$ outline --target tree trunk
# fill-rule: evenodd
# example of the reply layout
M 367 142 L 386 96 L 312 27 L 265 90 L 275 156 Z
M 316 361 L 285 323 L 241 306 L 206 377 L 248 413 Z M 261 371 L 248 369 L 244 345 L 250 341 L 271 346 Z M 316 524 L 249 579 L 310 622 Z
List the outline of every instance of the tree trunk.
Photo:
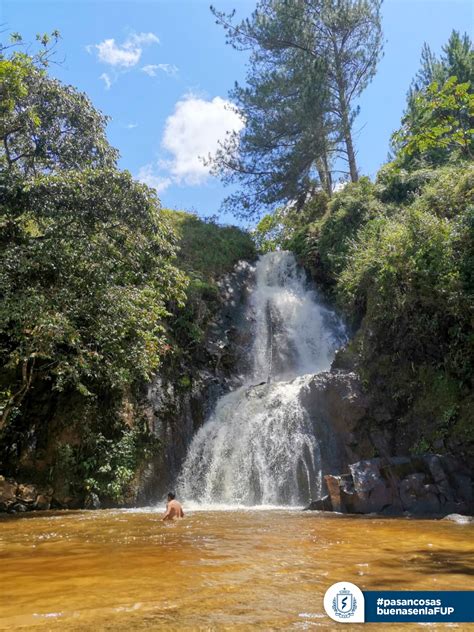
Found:
M 327 163 L 322 157 L 317 163 L 317 169 L 322 189 L 327 193 L 330 198 L 332 194 L 332 184 L 331 175 L 327 168 Z
M 351 126 L 349 121 L 349 117 L 347 105 L 344 105 L 345 109 L 342 109 L 342 104 L 341 102 L 342 118 L 342 127 L 343 135 L 346 147 L 347 154 L 351 181 L 354 182 L 358 182 L 358 173 L 351 131 Z
M 339 105 L 339 112 L 341 123 L 341 131 L 345 142 L 350 175 L 352 182 L 358 182 L 358 173 L 352 136 L 350 117 L 350 105 L 347 101 L 346 90 L 346 85 L 343 72 L 341 65 L 341 61 L 337 45 L 333 40 L 333 47 L 335 67 L 335 77 L 337 89 L 337 94 Z

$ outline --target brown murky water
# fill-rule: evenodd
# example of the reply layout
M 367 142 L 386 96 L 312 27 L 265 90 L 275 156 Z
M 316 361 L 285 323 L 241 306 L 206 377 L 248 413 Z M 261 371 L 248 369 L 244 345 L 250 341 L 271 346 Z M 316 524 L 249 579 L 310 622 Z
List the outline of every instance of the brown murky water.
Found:
M 50 630 L 257 630 L 356 629 L 356 625 L 337 625 L 324 614 L 322 600 L 326 588 L 336 581 L 351 581 L 363 589 L 474 589 L 474 526 L 435 521 L 333 516 L 289 510 L 190 511 L 184 520 L 170 525 L 160 522 L 160 512 L 136 511 L 61 512 L 7 517 L 0 519 L 0 630 L 39 627 Z M 420 626 L 391 624 L 390 631 L 416 629 Z M 450 628 L 467 629 L 467 624 L 450 624 Z

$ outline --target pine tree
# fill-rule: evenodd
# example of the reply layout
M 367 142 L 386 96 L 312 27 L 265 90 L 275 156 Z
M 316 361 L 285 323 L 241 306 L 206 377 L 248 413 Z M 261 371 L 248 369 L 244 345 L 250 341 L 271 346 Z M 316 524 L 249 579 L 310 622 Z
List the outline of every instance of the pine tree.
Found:
M 242 132 L 228 137 L 212 161 L 215 173 L 221 176 L 225 183 L 239 183 L 244 189 L 226 199 L 225 205 L 247 217 L 254 215 L 258 208 L 291 201 L 302 201 L 315 186 L 322 186 L 330 195 L 332 188 L 334 158 L 341 155 L 347 161 L 350 179 L 357 182 L 358 174 L 352 130 L 356 114 L 355 101 L 373 76 L 382 46 L 380 19 L 381 0 L 261 0 L 251 17 L 239 23 L 234 22 L 235 12 L 228 15 L 211 8 L 218 21 L 225 29 L 228 43 L 238 50 L 250 51 L 247 87 L 236 85 L 230 96 L 247 124 Z

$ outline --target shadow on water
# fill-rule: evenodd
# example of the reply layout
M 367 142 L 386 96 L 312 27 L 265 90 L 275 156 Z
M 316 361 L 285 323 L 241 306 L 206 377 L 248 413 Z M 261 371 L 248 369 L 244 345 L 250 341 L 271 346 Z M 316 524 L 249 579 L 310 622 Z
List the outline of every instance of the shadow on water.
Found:
M 417 559 L 417 572 L 424 574 L 460 574 L 474 576 L 474 552 L 470 553 L 465 551 L 461 554 L 455 551 L 434 551 L 420 550 L 415 552 L 415 555 L 423 557 L 421 560 Z

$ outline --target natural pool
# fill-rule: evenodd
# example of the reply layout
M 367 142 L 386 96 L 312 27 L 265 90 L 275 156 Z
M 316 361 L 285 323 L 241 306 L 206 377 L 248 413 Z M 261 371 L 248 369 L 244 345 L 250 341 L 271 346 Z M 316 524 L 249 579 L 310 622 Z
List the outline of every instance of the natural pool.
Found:
M 196 510 L 187 512 L 185 519 L 169 525 L 160 522 L 161 510 L 48 512 L 16 516 L 5 516 L 0 519 L 0 629 L 26 629 L 35 626 L 50 630 L 161 630 L 303 630 L 316 628 L 350 630 L 357 626 L 335 624 L 324 613 L 322 601 L 326 588 L 336 581 L 351 581 L 363 589 L 447 589 L 474 590 L 474 526 L 441 521 L 340 516 L 285 509 Z M 390 631 L 416 629 L 420 626 L 390 624 Z M 466 629 L 468 624 L 450 624 L 449 628 Z

